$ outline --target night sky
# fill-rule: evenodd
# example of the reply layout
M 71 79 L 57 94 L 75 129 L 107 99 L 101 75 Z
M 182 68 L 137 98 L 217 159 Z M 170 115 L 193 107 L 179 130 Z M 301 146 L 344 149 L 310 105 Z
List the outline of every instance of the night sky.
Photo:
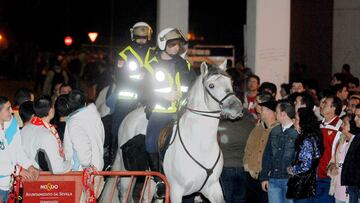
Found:
M 90 31 L 95 31 L 99 32 L 98 44 L 108 44 L 109 40 L 111 23 L 111 0 L 71 0 L 0 0 L 0 32 L 5 33 L 6 37 L 11 39 L 11 44 L 19 46 L 35 46 L 41 50 L 50 50 L 64 48 L 63 40 L 66 35 L 71 35 L 74 39 L 74 47 L 78 46 L 83 43 L 90 43 L 86 33 Z M 190 7 L 189 26 L 189 31 L 193 32 L 197 35 L 205 37 L 205 41 L 200 43 L 213 44 L 232 44 L 236 45 L 237 53 L 243 53 L 243 25 L 246 20 L 246 0 L 234 2 L 235 1 L 224 0 L 217 4 L 209 4 L 209 1 L 203 0 L 189 0 Z M 120 1 L 114 0 L 114 14 L 113 18 L 114 24 L 114 44 L 119 45 L 129 39 L 129 28 L 138 21 L 147 21 L 156 31 L 156 0 L 142 0 Z

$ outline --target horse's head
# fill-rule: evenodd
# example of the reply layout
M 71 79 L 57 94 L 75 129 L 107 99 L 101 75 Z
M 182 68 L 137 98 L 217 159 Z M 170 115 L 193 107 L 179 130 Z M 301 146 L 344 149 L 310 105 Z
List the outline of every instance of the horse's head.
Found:
M 207 65 L 204 61 L 201 65 L 201 72 L 202 82 L 204 87 L 205 93 L 205 100 L 207 107 L 211 110 L 221 110 L 222 115 L 231 119 L 234 119 L 242 116 L 243 106 L 241 102 L 235 95 L 233 91 L 232 84 L 230 76 L 226 72 L 226 59 L 224 63 L 219 66 Z

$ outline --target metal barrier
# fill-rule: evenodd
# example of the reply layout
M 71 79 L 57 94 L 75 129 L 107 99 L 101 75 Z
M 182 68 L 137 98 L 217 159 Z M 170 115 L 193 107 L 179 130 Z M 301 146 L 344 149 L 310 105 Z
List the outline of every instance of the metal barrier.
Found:
M 162 174 L 158 172 L 144 171 L 99 171 L 94 174 L 96 176 L 116 176 L 114 183 L 112 187 L 111 197 L 113 196 L 117 181 L 119 177 L 128 177 L 132 178 L 127 188 L 127 191 L 125 199 L 123 202 L 128 202 L 129 199 L 131 194 L 130 193 L 132 184 L 134 184 L 134 181 L 135 177 L 145 177 L 144 183 L 141 190 L 139 201 L 140 203 L 143 199 L 143 196 L 145 192 L 146 186 L 148 186 L 148 194 L 150 194 L 150 184 L 146 184 L 151 180 L 151 178 L 156 176 L 160 178 L 164 182 L 166 187 L 165 194 L 165 200 L 164 198 L 165 203 L 170 203 L 170 187 L 168 182 L 165 176 Z M 148 198 L 149 202 L 151 202 L 151 198 L 149 195 Z M 112 202 L 112 199 L 110 199 L 110 203 Z
M 20 194 L 16 197 L 14 202 L 34 203 L 45 202 L 60 203 L 64 202 L 68 203 L 73 202 L 80 202 L 80 198 L 83 202 L 85 200 L 84 196 L 84 178 L 85 176 L 83 172 L 71 172 L 63 174 L 51 174 L 48 172 L 41 172 L 37 181 L 23 181 L 20 185 L 19 181 L 16 186 L 15 190 L 20 191 L 20 186 L 22 189 L 22 194 Z M 98 176 L 102 177 L 106 176 L 111 177 L 115 177 L 115 181 L 112 187 L 111 198 L 113 195 L 115 190 L 116 184 L 120 177 L 129 177 L 131 180 L 128 186 L 126 196 L 124 202 L 128 202 L 130 195 L 131 188 L 134 183 L 135 178 L 140 177 L 145 177 L 144 183 L 141 190 L 139 202 L 143 201 L 145 190 L 148 189 L 148 194 L 150 194 L 150 184 L 148 184 L 152 177 L 156 176 L 163 180 L 166 186 L 164 203 L 170 203 L 170 188 L 166 178 L 164 175 L 158 172 L 144 171 L 96 171 L 89 174 L 93 179 Z M 95 198 L 90 201 L 87 198 L 87 202 L 97 203 Z M 152 197 L 148 196 L 148 202 L 151 202 Z M 94 185 L 91 185 L 91 189 L 94 190 Z M 112 198 L 108 201 L 112 203 Z

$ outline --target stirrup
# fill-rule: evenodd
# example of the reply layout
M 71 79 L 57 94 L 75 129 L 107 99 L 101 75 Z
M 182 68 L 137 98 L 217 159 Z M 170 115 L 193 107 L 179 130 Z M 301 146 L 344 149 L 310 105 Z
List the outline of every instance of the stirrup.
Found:
M 164 199 L 165 197 L 166 187 L 164 182 L 162 181 L 158 181 L 156 184 L 155 191 L 155 195 L 156 199 Z

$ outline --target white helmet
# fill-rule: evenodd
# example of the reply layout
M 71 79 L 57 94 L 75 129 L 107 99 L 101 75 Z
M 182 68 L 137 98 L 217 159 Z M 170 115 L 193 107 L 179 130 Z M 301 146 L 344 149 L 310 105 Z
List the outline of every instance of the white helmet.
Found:
M 166 47 L 168 41 L 177 39 L 181 40 L 185 42 L 187 42 L 186 38 L 184 36 L 180 30 L 176 28 L 165 28 L 158 34 L 157 41 L 158 46 L 160 50 L 165 50 L 165 46 Z
M 151 27 L 146 23 L 144 22 L 137 22 L 136 25 L 135 23 L 131 29 L 130 27 L 131 39 L 133 42 L 136 38 L 137 37 L 146 37 L 148 41 L 149 40 L 151 39 L 151 36 L 153 32 Z

